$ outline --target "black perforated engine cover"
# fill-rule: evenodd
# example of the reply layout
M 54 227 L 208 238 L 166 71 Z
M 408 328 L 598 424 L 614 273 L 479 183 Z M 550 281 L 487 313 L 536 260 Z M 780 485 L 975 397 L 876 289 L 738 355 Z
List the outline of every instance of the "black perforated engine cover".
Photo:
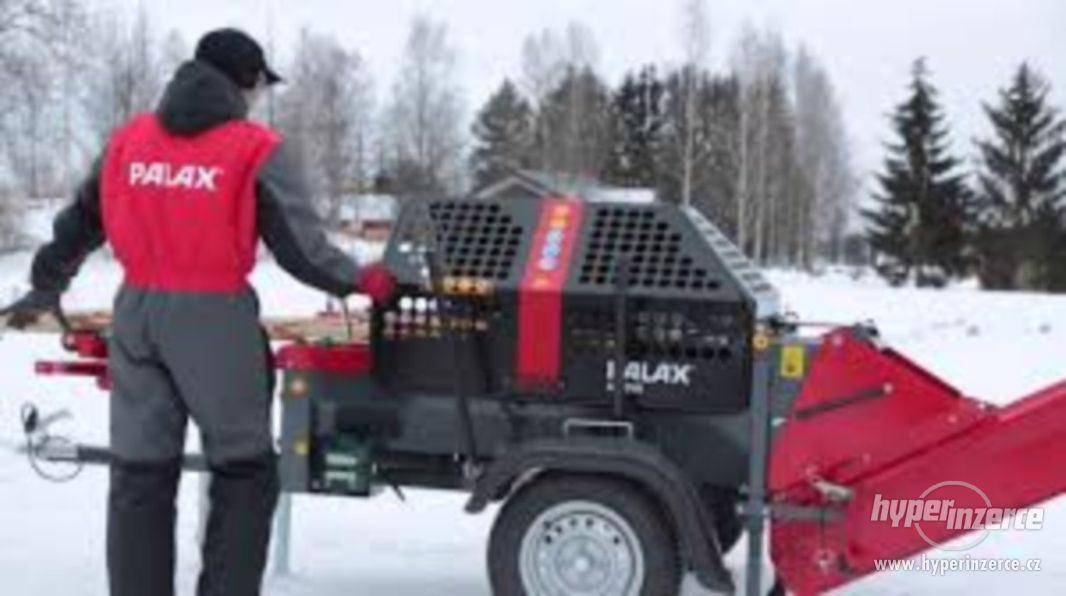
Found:
M 497 201 L 442 200 L 405 206 L 386 252 L 386 263 L 397 273 L 402 293 L 393 305 L 374 313 L 373 330 L 376 375 L 395 393 L 456 393 L 510 400 L 562 400 L 606 406 L 611 401 L 615 379 L 621 376 L 628 399 L 638 407 L 714 413 L 737 412 L 747 407 L 750 384 L 751 342 L 755 319 L 772 299 L 773 291 L 711 224 L 696 213 L 667 204 L 636 205 L 574 202 L 581 216 L 573 220 L 572 244 L 561 290 L 558 334 L 539 329 L 520 330 L 522 304 L 532 290 L 530 271 L 547 254 L 536 233 L 546 201 L 524 200 Z M 558 337 L 558 373 L 549 383 L 525 383 L 517 365 L 520 343 L 542 341 L 544 337 Z M 439 281 L 448 298 L 437 298 L 429 291 L 427 250 L 435 254 L 442 270 Z M 625 298 L 625 360 L 619 375 L 617 356 L 619 293 Z M 620 262 L 628 263 L 628 285 L 620 289 L 617 277 Z

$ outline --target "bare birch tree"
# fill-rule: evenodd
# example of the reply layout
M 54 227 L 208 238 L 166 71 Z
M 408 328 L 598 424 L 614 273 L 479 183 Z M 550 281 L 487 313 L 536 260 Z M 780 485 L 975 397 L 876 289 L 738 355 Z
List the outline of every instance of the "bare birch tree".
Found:
M 21 194 L 35 198 L 56 192 L 66 159 L 56 159 L 54 148 L 63 132 L 66 113 L 62 109 L 63 62 L 68 53 L 67 47 L 81 12 L 78 4 L 65 0 L 0 0 L 0 131 L 3 137 L 9 175 Z
M 706 0 L 685 0 L 682 18 L 682 38 L 684 46 L 684 67 L 682 71 L 684 90 L 685 121 L 691 123 L 696 121 L 697 97 L 699 90 L 699 79 L 707 64 L 710 48 L 710 27 L 707 13 Z M 695 160 L 695 126 L 687 126 L 681 140 L 683 144 L 681 165 L 682 171 L 681 200 L 684 205 L 689 205 L 692 201 L 693 171 Z
M 57 45 L 55 52 L 56 57 L 55 72 L 58 79 L 56 86 L 59 117 L 57 124 L 59 128 L 58 164 L 59 170 L 57 182 L 65 195 L 74 185 L 84 158 L 75 120 L 79 115 L 78 109 L 79 105 L 77 92 L 79 79 L 84 63 L 82 49 L 86 35 L 87 13 L 85 8 L 72 2 L 68 2 L 59 6 L 55 11 L 54 22 L 55 28 L 53 40 Z
M 0 0 L 0 137 L 3 141 L 0 145 L 0 249 L 7 250 L 16 245 L 21 236 L 19 228 L 27 197 L 39 198 L 56 192 L 65 159 L 58 159 L 55 149 L 64 130 L 64 115 L 59 100 L 61 71 L 55 66 L 62 63 L 71 38 L 67 30 L 72 32 L 82 12 L 80 5 L 73 0 Z
M 372 108 L 371 81 L 365 64 L 358 52 L 344 47 L 332 36 L 317 34 L 305 29 L 299 37 L 294 58 L 288 70 L 289 83 L 279 98 L 279 125 L 294 150 L 299 151 L 311 175 L 312 186 L 322 203 L 328 221 L 336 222 L 346 194 L 364 190 L 368 185 L 367 150 Z
M 395 190 L 404 195 L 420 195 L 457 190 L 460 184 L 461 168 L 462 133 L 460 128 L 461 96 L 455 83 L 456 53 L 448 38 L 447 25 L 419 15 L 411 23 L 398 75 L 394 83 L 385 125 L 388 150 L 391 156 Z
M 56 91 L 52 81 L 54 70 L 49 62 L 39 57 L 26 56 L 16 65 L 8 63 L 8 69 L 16 69 L 18 84 L 12 88 L 11 107 L 6 114 L 8 122 L 4 137 L 4 146 L 10 171 L 19 190 L 27 198 L 41 198 L 54 191 L 54 184 L 57 174 L 55 161 L 45 158 L 50 152 L 45 148 L 54 145 L 61 128 L 54 125 L 54 108 L 56 104 L 52 100 Z
M 549 94 L 540 107 L 537 117 L 537 133 L 536 144 L 547 157 L 544 169 L 554 174 L 569 177 L 575 181 L 581 181 L 598 179 L 609 158 L 610 146 L 610 98 L 608 89 L 594 71 L 587 67 L 579 70 L 570 68 L 558 87 Z
M 550 122 L 555 121 L 574 121 L 588 115 L 587 106 L 582 105 L 589 96 L 583 85 L 569 85 L 570 91 L 560 114 L 549 115 L 544 113 L 546 108 L 558 111 L 561 107 L 553 96 L 571 79 L 579 73 L 588 73 L 594 78 L 600 55 L 599 47 L 592 30 L 586 25 L 577 21 L 569 23 L 562 32 L 546 28 L 525 38 L 522 48 L 523 87 L 539 115 L 536 121 L 534 133 L 537 139 L 537 166 L 544 171 L 558 169 L 558 156 L 554 154 L 554 149 L 573 140 L 565 138 L 557 138 L 558 134 L 569 135 L 574 131 L 561 126 L 553 131 Z
M 96 146 L 102 146 L 115 128 L 136 114 L 153 108 L 162 90 L 164 79 L 159 66 L 159 58 L 153 26 L 146 9 L 141 5 L 132 21 L 127 21 L 120 13 L 104 10 L 92 19 L 87 51 L 90 57 L 82 79 L 84 113 L 93 134 Z
M 794 92 L 796 111 L 796 139 L 797 161 L 804 174 L 805 190 L 804 204 L 806 216 L 798 222 L 802 229 L 800 236 L 803 240 L 797 248 L 804 263 L 808 265 L 817 250 L 824 250 L 825 256 L 834 261 L 842 258 L 843 244 L 851 205 L 857 186 L 857 178 L 853 171 L 847 135 L 840 106 L 828 74 L 823 67 L 807 48 L 801 46 L 796 53 L 793 71 Z
M 539 102 L 553 89 L 558 85 L 565 73 L 565 65 L 564 52 L 555 33 L 549 29 L 544 29 L 538 32 L 527 36 L 522 45 L 522 83 L 523 89 L 534 102 Z
M 192 53 L 187 42 L 179 30 L 172 29 L 167 34 L 162 43 L 157 66 L 161 80 L 166 82 L 171 77 L 179 66 L 186 61 L 192 59 Z
M 772 212 L 771 206 L 774 199 L 770 194 L 774 186 L 770 180 L 773 175 L 782 173 L 773 171 L 772 154 L 775 148 L 772 127 L 776 98 L 784 81 L 786 54 L 780 34 L 769 30 L 760 32 L 749 24 L 745 26 L 733 56 L 733 66 L 740 83 L 740 130 L 736 147 L 739 180 L 737 186 L 737 243 L 758 262 L 764 262 L 767 253 L 769 222 Z

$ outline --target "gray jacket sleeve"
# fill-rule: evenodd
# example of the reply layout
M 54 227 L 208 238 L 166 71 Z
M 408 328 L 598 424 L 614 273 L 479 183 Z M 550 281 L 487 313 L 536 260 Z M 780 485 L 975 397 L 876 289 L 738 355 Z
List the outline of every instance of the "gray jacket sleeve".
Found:
M 53 222 L 53 238 L 38 250 L 34 257 L 31 269 L 31 286 L 36 290 L 58 293 L 65 292 L 87 256 L 106 242 L 100 207 L 100 175 L 102 164 L 102 157 L 95 161 L 90 173 L 79 187 L 73 201 L 59 212 Z
M 312 202 L 312 197 L 302 169 L 291 151 L 282 143 L 261 170 L 257 180 L 257 196 L 258 200 L 257 221 L 259 233 L 281 267 L 301 282 L 336 296 L 345 296 L 356 291 L 358 267 L 354 260 L 328 240 L 323 223 Z

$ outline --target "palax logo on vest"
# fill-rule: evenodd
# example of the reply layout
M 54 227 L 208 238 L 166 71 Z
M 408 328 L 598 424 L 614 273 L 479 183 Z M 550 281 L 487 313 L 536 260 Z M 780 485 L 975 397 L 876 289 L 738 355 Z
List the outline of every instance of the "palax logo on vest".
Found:
M 129 167 L 129 185 L 134 186 L 142 186 L 164 188 L 182 188 L 192 190 L 204 190 L 212 192 L 217 191 L 216 180 L 223 170 L 219 167 L 190 164 L 186 165 L 177 165 L 164 162 L 132 162 Z

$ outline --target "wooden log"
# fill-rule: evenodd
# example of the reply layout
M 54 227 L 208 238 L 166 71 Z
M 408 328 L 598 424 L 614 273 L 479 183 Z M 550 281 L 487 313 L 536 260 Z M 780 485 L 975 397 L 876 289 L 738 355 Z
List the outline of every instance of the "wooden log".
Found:
M 366 341 L 369 335 L 369 322 L 365 312 L 353 312 L 348 322 L 341 314 L 327 313 L 303 317 L 267 317 L 262 320 L 263 325 L 272 340 L 308 342 L 328 340 L 337 342 L 358 341 Z M 97 310 L 95 311 L 77 311 L 65 313 L 73 331 L 104 332 L 111 326 L 112 316 L 109 311 Z M 7 317 L 0 317 L 0 326 L 5 332 L 20 331 L 35 333 L 62 333 L 63 329 L 54 316 L 48 315 L 41 317 L 38 321 L 19 330 L 8 327 Z

